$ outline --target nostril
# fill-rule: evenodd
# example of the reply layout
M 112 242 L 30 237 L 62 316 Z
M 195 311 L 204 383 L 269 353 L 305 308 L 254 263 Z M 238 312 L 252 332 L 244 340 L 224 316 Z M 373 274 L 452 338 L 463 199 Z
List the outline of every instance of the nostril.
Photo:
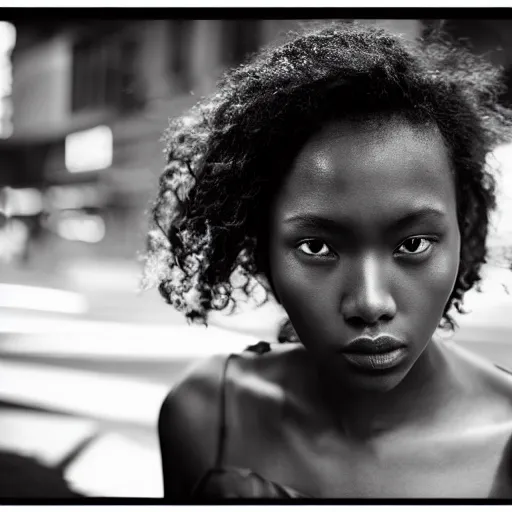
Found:
M 392 298 L 390 296 L 372 301 L 368 299 L 360 300 L 348 300 L 342 304 L 341 311 L 347 323 L 356 326 L 373 326 L 379 323 L 392 321 L 396 313 L 396 304 Z
M 352 327 L 357 328 L 363 328 L 369 325 L 371 325 L 372 324 L 364 320 L 360 317 L 351 317 L 346 319 L 347 323 Z
M 354 328 L 359 329 L 369 327 L 373 327 L 379 324 L 386 323 L 393 319 L 393 315 L 383 314 L 384 315 L 377 316 L 373 318 L 365 317 L 357 315 L 346 317 L 345 319 L 348 325 Z

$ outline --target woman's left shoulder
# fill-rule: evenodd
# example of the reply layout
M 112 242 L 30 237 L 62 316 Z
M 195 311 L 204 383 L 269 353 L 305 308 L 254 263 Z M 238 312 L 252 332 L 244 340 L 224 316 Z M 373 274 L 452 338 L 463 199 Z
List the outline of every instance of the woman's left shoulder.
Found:
M 482 384 L 482 389 L 485 393 L 489 406 L 497 414 L 496 421 L 500 423 L 510 424 L 512 429 L 512 369 L 504 365 L 493 362 L 489 362 L 482 373 L 482 377 L 480 380 Z
M 512 418 L 512 369 L 506 366 L 499 364 L 493 363 L 494 377 L 493 382 L 495 385 L 494 389 L 496 389 L 502 397 L 505 404 L 507 404 L 510 408 L 511 420 Z
M 458 344 L 445 345 L 453 368 L 457 368 L 456 372 L 463 383 L 468 396 L 472 404 L 482 404 L 483 410 L 498 411 L 500 417 L 512 419 L 512 368 L 504 364 L 499 364 L 488 358 L 478 354 Z

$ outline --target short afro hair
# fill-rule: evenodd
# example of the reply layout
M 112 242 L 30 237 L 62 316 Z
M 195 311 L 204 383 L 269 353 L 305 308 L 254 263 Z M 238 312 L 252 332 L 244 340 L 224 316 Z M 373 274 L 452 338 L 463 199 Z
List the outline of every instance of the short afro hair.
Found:
M 412 43 L 375 26 L 336 22 L 329 25 L 291 34 L 287 42 L 265 48 L 239 67 L 225 74 L 213 95 L 203 99 L 186 114 L 171 121 L 165 136 L 167 162 L 152 211 L 143 283 L 145 287 L 157 285 L 162 296 L 190 320 L 206 323 L 209 311 L 236 307 L 238 290 L 249 294 L 261 291 L 264 302 L 273 291 L 269 276 L 266 233 L 269 206 L 293 158 L 310 135 L 326 121 L 350 116 L 401 115 L 411 122 L 437 125 L 450 152 L 457 193 L 458 222 L 461 234 L 460 267 L 454 288 L 445 307 L 440 326 L 453 329 L 456 325 L 448 312 L 453 305 L 461 312 L 464 293 L 480 280 L 481 265 L 486 261 L 486 242 L 490 212 L 495 207 L 494 180 L 486 165 L 486 158 L 496 145 L 510 138 L 512 113 L 497 102 L 502 90 L 499 70 L 438 34 Z

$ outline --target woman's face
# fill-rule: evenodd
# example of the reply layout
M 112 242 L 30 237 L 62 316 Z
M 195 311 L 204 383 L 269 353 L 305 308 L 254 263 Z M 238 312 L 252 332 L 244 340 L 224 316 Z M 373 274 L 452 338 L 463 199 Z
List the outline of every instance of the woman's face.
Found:
M 305 144 L 297 155 L 273 205 L 270 229 L 270 270 L 275 291 L 302 342 L 316 359 L 351 385 L 368 389 L 390 390 L 399 384 L 423 353 L 438 325 L 456 279 L 459 263 L 460 235 L 457 222 L 455 192 L 448 153 L 439 132 L 433 126 L 415 126 L 402 119 L 391 119 L 378 123 L 339 121 L 328 124 Z M 350 344 L 362 335 L 370 338 L 358 346 Z M 387 345 L 383 335 L 395 338 L 396 344 Z

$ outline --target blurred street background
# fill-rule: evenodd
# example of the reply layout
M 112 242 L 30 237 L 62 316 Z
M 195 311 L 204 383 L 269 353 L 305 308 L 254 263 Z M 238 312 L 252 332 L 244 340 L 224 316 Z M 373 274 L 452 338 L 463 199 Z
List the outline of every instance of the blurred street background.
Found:
M 0 480 L 19 478 L 19 484 L 8 490 L 0 486 L 0 497 L 30 495 L 28 474 L 36 463 L 61 476 L 70 490 L 88 496 L 135 497 L 161 497 L 163 493 L 156 425 L 160 405 L 177 378 L 189 365 L 214 353 L 235 351 L 261 339 L 275 341 L 282 312 L 273 303 L 232 316 L 213 315 L 209 328 L 190 326 L 154 290 L 138 293 L 140 266 L 137 258 L 144 250 L 147 214 L 164 163 L 161 136 L 170 118 L 181 113 L 213 89 L 222 72 L 266 44 L 278 39 L 300 22 L 293 20 L 250 19 L 238 20 L 110 20 L 39 18 L 30 12 L 22 18 L 0 21 Z M 505 256 L 512 257 L 512 145 L 498 148 L 489 163 L 499 170 L 499 206 L 490 241 L 492 261 L 487 265 L 481 291 L 472 291 L 466 300 L 471 314 L 458 318 L 461 328 L 452 339 L 499 364 L 512 368 L 512 272 Z M 442 23 L 452 37 L 470 40 L 474 51 L 506 69 L 507 84 L 512 84 L 512 20 L 367 20 L 414 39 Z M 47 488 L 47 496 L 64 496 L 66 492 Z M 508 90 L 501 99 L 510 106 L 512 91 Z M 10 463 L 14 454 L 28 466 Z

